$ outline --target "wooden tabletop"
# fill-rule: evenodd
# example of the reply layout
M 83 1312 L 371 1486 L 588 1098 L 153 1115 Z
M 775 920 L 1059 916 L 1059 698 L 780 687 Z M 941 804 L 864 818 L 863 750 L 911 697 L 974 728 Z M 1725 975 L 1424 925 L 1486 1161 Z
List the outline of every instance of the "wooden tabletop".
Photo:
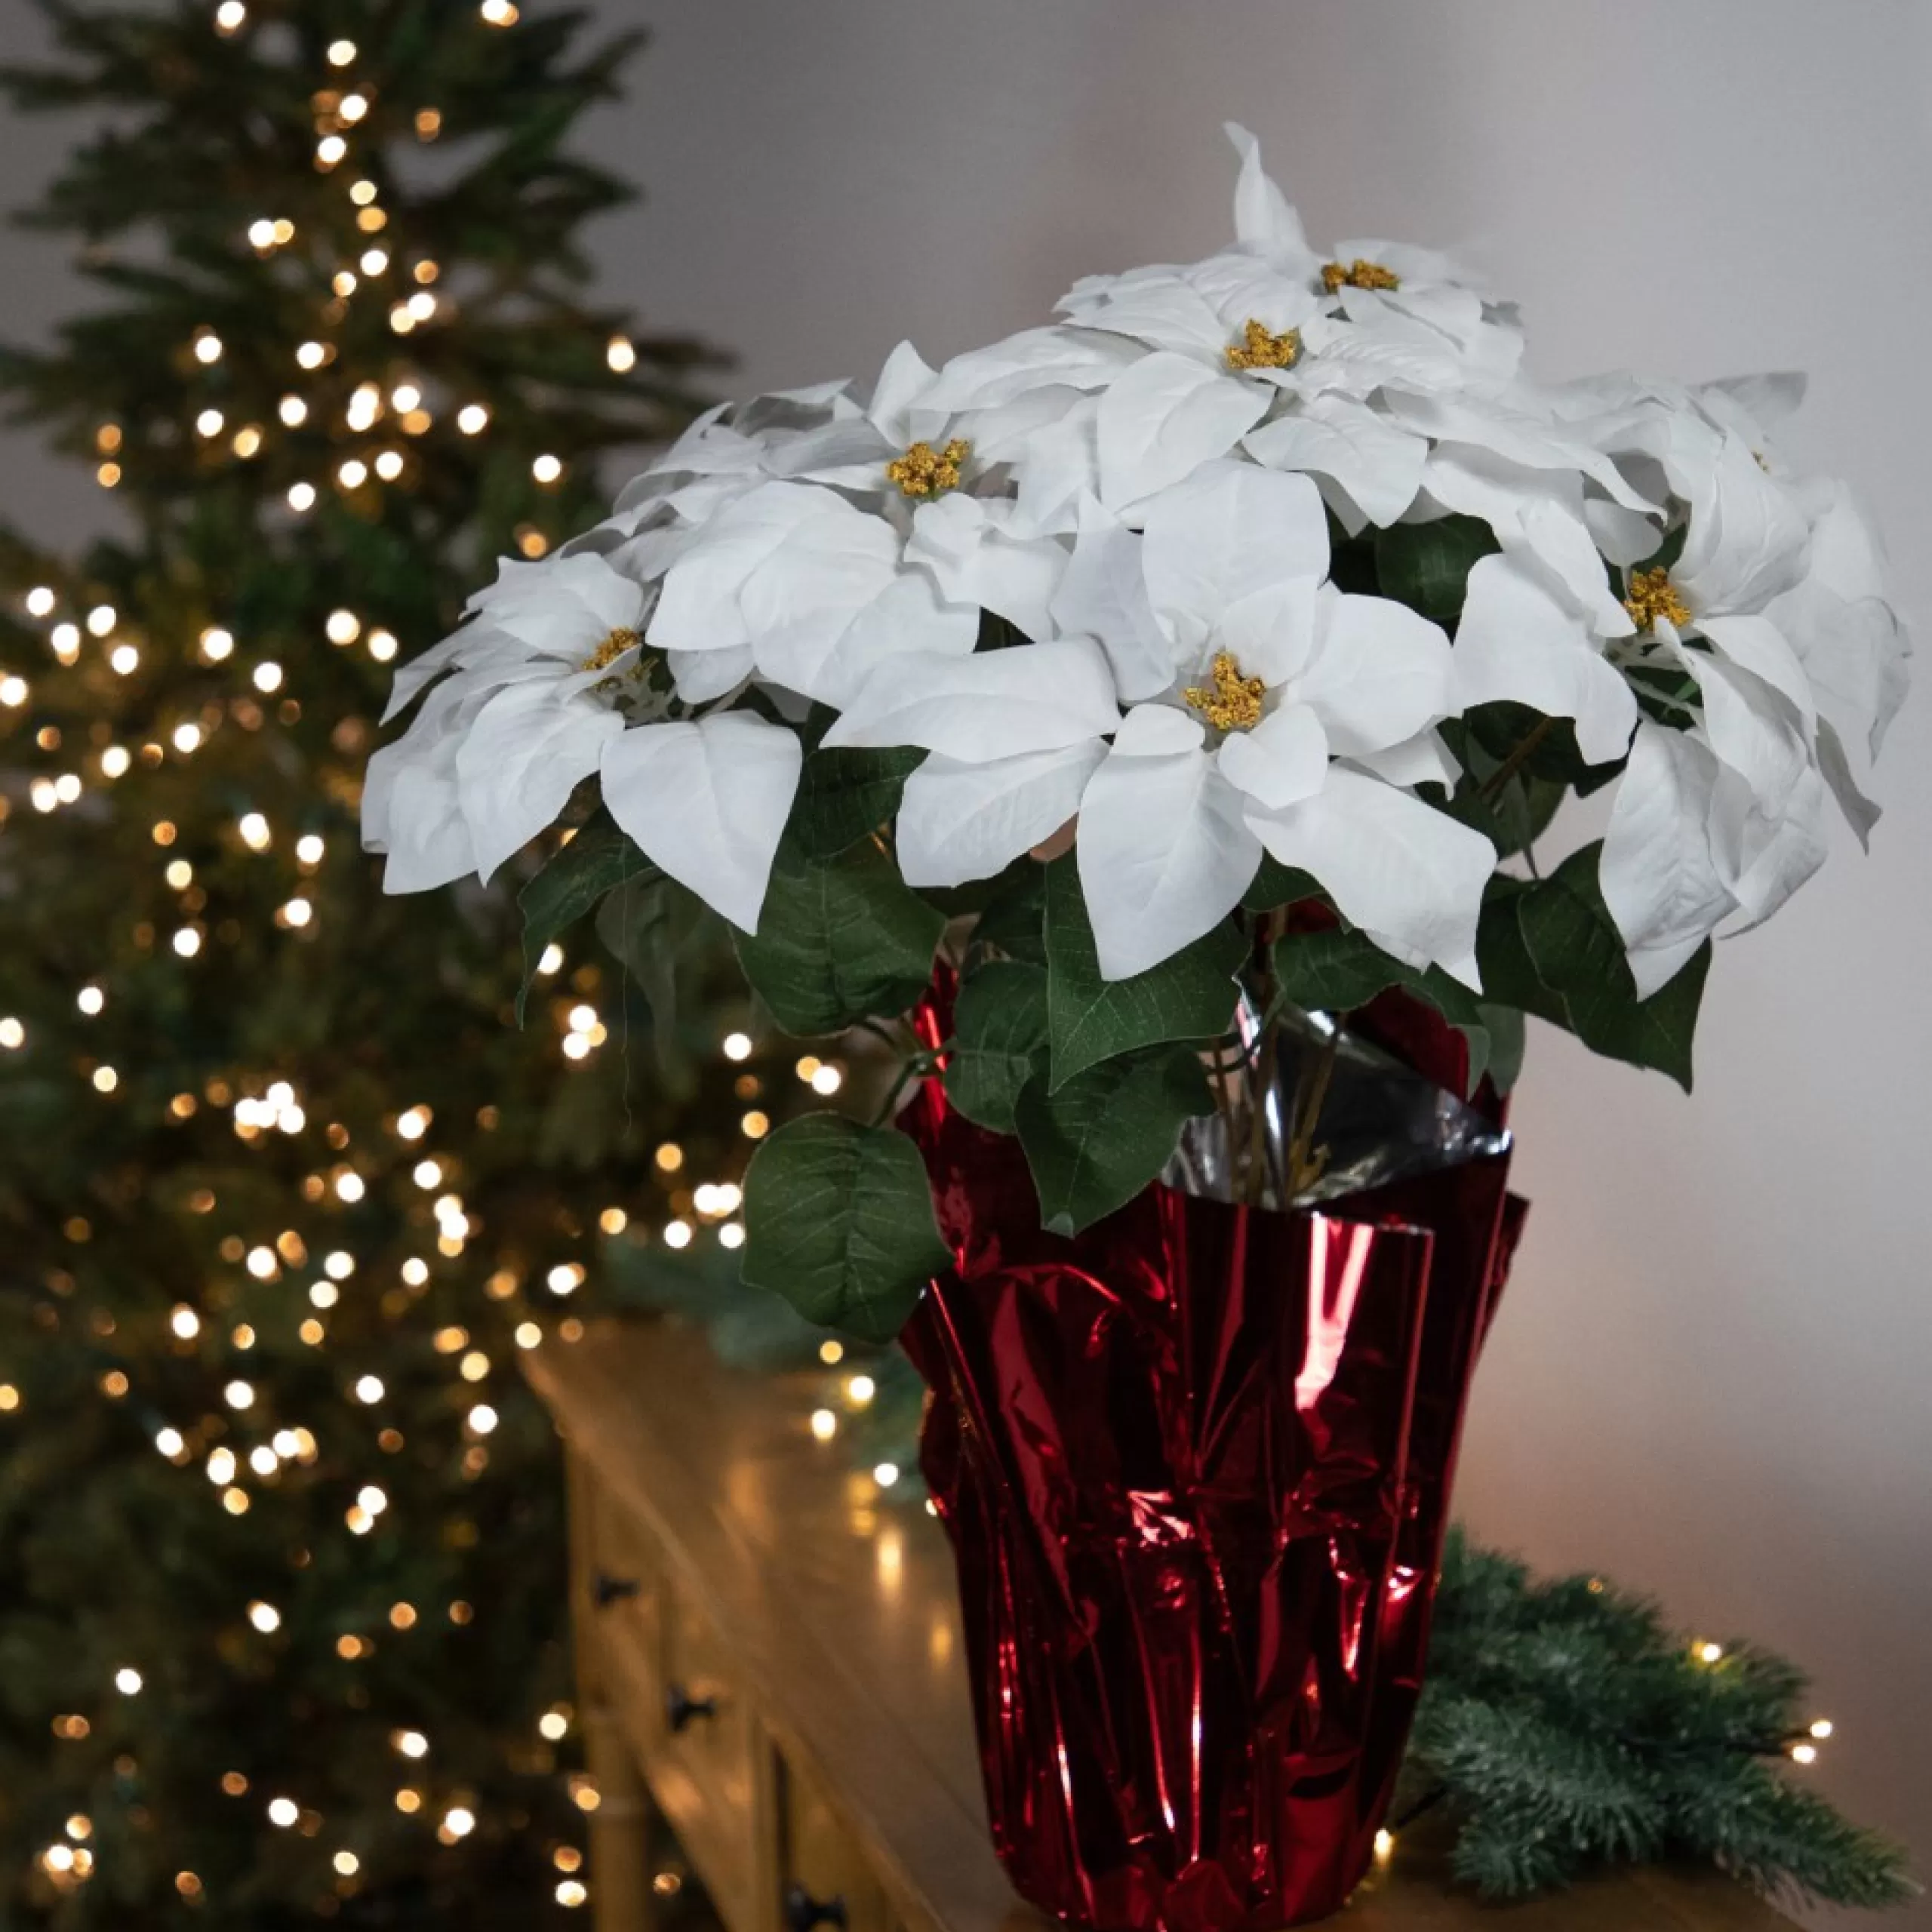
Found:
M 651 1527 L 703 1601 L 780 1745 L 815 1764 L 903 1897 L 955 1932 L 1041 1932 L 1053 1922 L 1017 1899 L 997 1864 L 987 1832 L 967 1685 L 952 1560 L 942 1527 L 918 1506 L 884 1501 L 871 1478 L 850 1470 L 844 1444 L 814 1440 L 809 1416 L 825 1401 L 829 1377 L 758 1377 L 721 1367 L 695 1331 L 670 1323 L 594 1322 L 576 1343 L 549 1341 L 525 1358 L 528 1374 L 568 1440 L 614 1497 Z M 1418 1826 L 1353 1897 L 1342 1921 L 1369 1932 L 1777 1932 L 1791 1923 L 1715 1873 L 1647 1869 L 1589 1881 L 1552 1897 L 1508 1906 L 1484 1906 L 1447 1883 L 1443 1845 Z

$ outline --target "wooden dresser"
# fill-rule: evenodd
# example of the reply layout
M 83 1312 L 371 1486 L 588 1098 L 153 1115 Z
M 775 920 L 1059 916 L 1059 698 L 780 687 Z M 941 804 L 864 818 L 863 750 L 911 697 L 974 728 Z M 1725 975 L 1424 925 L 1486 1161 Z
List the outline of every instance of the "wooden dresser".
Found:
M 568 1451 L 574 1544 L 572 1587 L 583 1723 L 599 1801 L 592 1815 L 589 1881 L 595 1932 L 641 1932 L 654 1902 L 645 1843 L 648 1806 L 666 1815 L 730 1932 L 802 1932 L 828 1924 L 857 1932 L 1045 1932 L 1052 1922 L 1016 1899 L 992 1854 L 983 1810 L 949 1551 L 940 1526 L 918 1506 L 882 1503 L 872 1478 L 849 1471 L 843 1444 L 815 1441 L 810 1423 L 827 1377 L 773 1380 L 721 1367 L 695 1333 L 659 1323 L 593 1324 L 577 1343 L 549 1343 L 527 1358 L 529 1377 L 555 1417 Z M 1509 1909 L 1484 1908 L 1444 1884 L 1441 1851 L 1416 1832 L 1361 1890 L 1337 1923 L 1374 1932 L 1777 1932 L 1789 1922 L 1715 1875 L 1642 1871 Z

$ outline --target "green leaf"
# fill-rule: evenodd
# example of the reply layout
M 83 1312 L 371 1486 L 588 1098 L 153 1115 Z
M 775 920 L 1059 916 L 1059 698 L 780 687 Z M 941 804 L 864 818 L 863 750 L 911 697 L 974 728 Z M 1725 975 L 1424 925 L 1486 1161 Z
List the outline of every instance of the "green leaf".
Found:
M 1193 1051 L 1171 1045 L 1124 1054 L 1091 1066 L 1054 1090 L 1038 1074 L 1023 1088 L 1015 1109 L 1016 1127 L 1039 1196 L 1043 1226 L 1053 1233 L 1069 1236 L 1127 1202 L 1158 1175 L 1171 1154 L 1185 1119 L 1212 1111 L 1214 1103 L 1204 1070 Z
M 808 857 L 820 859 L 832 857 L 888 823 L 897 811 L 905 780 L 926 755 L 918 749 L 833 748 L 815 749 L 805 758 L 788 828 Z
M 1278 986 L 1290 1001 L 1303 1010 L 1343 1013 L 1360 1008 L 1390 988 L 1400 988 L 1432 1008 L 1465 1036 L 1469 1051 L 1469 1089 L 1472 1093 L 1489 1064 L 1492 1036 L 1476 994 L 1435 965 L 1422 973 L 1391 956 L 1359 930 L 1338 928 L 1284 936 L 1272 948 L 1273 971 Z
M 992 961 L 981 966 L 963 983 L 955 1007 L 953 1039 L 943 1083 L 949 1097 L 965 1117 L 997 1133 L 1014 1132 L 1014 1108 L 1020 1093 L 1044 1058 L 1048 1035 L 1048 974 L 1041 967 L 1008 961 Z
M 1572 1032 L 1591 1050 L 1635 1066 L 1663 1071 L 1688 1092 L 1692 1086 L 1694 1031 L 1712 952 L 1708 941 L 1665 986 L 1639 1001 L 1620 937 L 1603 901 L 1597 875 L 1600 841 L 1580 849 L 1548 878 L 1532 884 L 1503 881 L 1485 905 L 1479 936 L 1478 957 L 1489 1000 L 1533 1013 Z
M 1287 867 L 1265 852 L 1254 878 L 1241 900 L 1244 909 L 1253 912 L 1269 912 L 1284 905 L 1315 899 L 1327 900 L 1325 892 L 1312 876 L 1299 869 Z
M 937 1228 L 926 1171 L 914 1144 L 894 1129 L 864 1126 L 839 1115 L 817 1112 L 788 1123 L 760 1145 L 745 1180 L 744 1281 L 778 1294 L 808 1320 L 881 1343 L 891 1340 L 909 1316 L 925 1282 L 949 1266 L 951 1257 Z
M 1519 1078 L 1526 1051 L 1526 1030 L 1524 1014 L 1515 1009 L 1485 1001 L 1478 1006 L 1481 1023 L 1489 1037 L 1490 1046 L 1487 1071 L 1499 1094 L 1508 1094 Z
M 1479 518 L 1454 515 L 1426 523 L 1395 525 L 1377 531 L 1375 540 L 1377 573 L 1381 593 L 1439 623 L 1449 623 L 1460 615 L 1465 598 L 1468 574 L 1475 562 L 1500 548 L 1489 525 Z
M 971 932 L 971 944 L 978 951 L 989 950 L 1011 959 L 1044 967 L 1048 963 L 1044 931 L 1047 867 L 1029 858 L 1022 858 L 1003 873 Z
M 735 933 L 734 944 L 746 977 L 787 1032 L 806 1035 L 839 1032 L 864 1017 L 899 1014 L 918 998 L 930 980 L 933 955 L 944 925 L 943 917 L 905 886 L 891 858 L 868 842 L 827 860 L 812 860 L 789 833 L 780 849 L 755 936 Z
M 1246 937 L 1229 921 L 1152 969 L 1124 980 L 1103 980 L 1073 855 L 1069 854 L 1048 866 L 1046 928 L 1052 1085 L 1057 1088 L 1091 1066 L 1134 1049 L 1177 1041 L 1217 1039 L 1230 1028 L 1238 994 L 1232 978 L 1246 952 Z
M 663 876 L 601 808 L 519 892 L 518 903 L 523 915 L 524 978 L 515 1001 L 518 1023 L 522 1023 L 528 994 L 546 947 L 617 886 L 629 882 L 643 883 Z

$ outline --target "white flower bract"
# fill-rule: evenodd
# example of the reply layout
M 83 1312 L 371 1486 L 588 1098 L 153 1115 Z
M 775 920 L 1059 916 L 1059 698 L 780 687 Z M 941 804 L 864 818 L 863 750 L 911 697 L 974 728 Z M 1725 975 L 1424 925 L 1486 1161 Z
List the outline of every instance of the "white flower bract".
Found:
M 1871 523 L 1841 485 L 1791 476 L 1770 440 L 1803 386 L 1786 375 L 1689 387 L 1618 377 L 1546 386 L 1524 376 L 1516 313 L 1444 255 L 1380 241 L 1314 248 L 1245 130 L 1229 128 L 1239 162 L 1233 244 L 1200 261 L 1084 277 L 1047 323 L 932 367 L 902 343 L 868 393 L 835 382 L 709 412 L 621 493 L 611 518 L 540 563 L 507 562 L 454 634 L 398 673 L 391 714 L 423 700 L 406 734 L 376 753 L 365 790 L 365 835 L 398 891 L 494 872 L 558 817 L 587 780 L 647 857 L 745 931 L 755 931 L 809 744 L 920 751 L 891 830 L 901 873 L 916 888 L 963 886 L 1071 833 L 1103 974 L 1121 979 L 1154 967 L 1226 918 L 1267 856 L 1313 878 L 1343 919 L 1401 961 L 1478 986 L 1477 924 L 1499 857 L 1482 806 L 1518 764 L 1493 749 L 1497 719 L 1523 715 L 1616 783 L 1598 877 L 1641 996 L 1663 986 L 1710 936 L 1767 918 L 1820 862 L 1828 798 L 1863 840 L 1875 820 L 1868 771 L 1904 691 L 1906 648 Z M 1454 584 L 1395 594 L 1380 561 L 1447 534 L 1464 546 Z

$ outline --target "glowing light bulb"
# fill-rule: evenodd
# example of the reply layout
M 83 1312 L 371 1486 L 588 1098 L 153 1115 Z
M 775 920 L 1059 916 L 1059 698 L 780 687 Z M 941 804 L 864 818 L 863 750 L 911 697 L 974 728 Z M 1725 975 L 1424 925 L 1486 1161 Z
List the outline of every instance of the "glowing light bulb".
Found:
M 489 1434 L 497 1428 L 499 1418 L 494 1408 L 486 1404 L 478 1404 L 469 1411 L 466 1419 L 469 1428 L 479 1435 Z
M 279 1828 L 287 1828 L 295 1824 L 300 1815 L 299 1808 L 294 1801 L 285 1797 L 278 1797 L 270 1801 L 267 1807 L 267 1814 L 272 1823 Z
M 194 1310 L 184 1304 L 177 1304 L 172 1310 L 169 1319 L 170 1329 L 175 1337 L 182 1340 L 192 1340 L 198 1334 L 201 1325 L 198 1316 Z
M 861 1374 L 851 1376 L 846 1386 L 847 1398 L 854 1407 L 863 1407 L 869 1405 L 876 1395 L 876 1383 L 871 1376 Z
M 465 406 L 458 412 L 456 420 L 459 430 L 466 436 L 478 434 L 488 424 L 490 416 L 488 410 L 482 405 L 473 403 Z
M 291 509 L 298 514 L 306 512 L 313 506 L 317 499 L 317 493 L 313 485 L 305 481 L 295 484 L 290 488 L 286 494 L 286 500 Z
M 427 1754 L 429 1746 L 426 1736 L 421 1732 L 412 1730 L 404 1730 L 395 1734 L 393 1740 L 395 1747 L 401 1755 L 414 1759 L 420 1759 Z
M 372 658 L 379 662 L 389 662 L 396 656 L 399 647 L 395 635 L 386 629 L 379 628 L 370 632 L 368 640 L 368 648 Z
M 722 1051 L 728 1059 L 737 1063 L 749 1059 L 753 1050 L 753 1043 L 748 1035 L 740 1032 L 735 1032 L 727 1035 L 722 1043 Z
M 225 35 L 231 35 L 238 32 L 246 22 L 247 10 L 242 0 L 223 0 L 214 14 L 214 23 L 218 31 Z
M 97 638 L 103 638 L 111 632 L 117 620 L 118 614 L 112 605 L 103 604 L 92 608 L 87 614 L 85 623 L 88 632 Z
M 245 814 L 238 822 L 238 832 L 243 841 L 251 850 L 258 852 L 266 850 L 271 842 L 272 835 L 269 823 L 264 815 L 257 811 Z
M 225 418 L 219 409 L 210 408 L 203 411 L 197 416 L 195 426 L 198 434 L 205 438 L 219 435 L 224 426 Z
M 1808 1727 L 1808 1733 L 1812 1738 L 1820 1740 L 1827 1740 L 1833 1735 L 1835 1727 L 1832 1721 L 1823 1718 L 1813 1721 Z
M 617 334 L 610 338 L 606 348 L 606 357 L 608 367 L 614 372 L 622 374 L 628 372 L 635 367 L 638 358 L 634 344 L 624 335 Z
M 291 392 L 284 395 L 277 405 L 278 416 L 285 426 L 292 428 L 300 426 L 306 420 L 309 411 L 306 400 Z
M 116 645 L 109 654 L 109 662 L 111 668 L 118 675 L 131 675 L 140 664 L 140 654 L 137 648 L 129 642 Z
M 331 43 L 326 51 L 326 57 L 330 65 L 338 67 L 347 66 L 355 60 L 358 51 L 355 42 L 346 38 L 338 38 Z
M 345 158 L 348 151 L 347 142 L 339 134 L 329 134 L 318 142 L 315 154 L 316 164 L 325 171 L 333 168 Z
M 116 1670 L 113 1680 L 116 1689 L 125 1696 L 137 1695 L 142 1689 L 143 1681 L 141 1673 L 134 1668 L 125 1666 Z
M 345 608 L 337 608 L 330 614 L 325 622 L 325 633 L 331 642 L 338 645 L 352 645 L 361 634 L 361 622 L 353 613 Z
M 367 1374 L 358 1379 L 353 1386 L 352 1392 L 356 1400 L 367 1405 L 373 1405 L 381 1400 L 385 1392 L 384 1385 L 380 1378 L 372 1374 Z M 368 1507 L 365 1501 L 363 1506 Z
M 220 358 L 223 352 L 223 345 L 220 337 L 211 330 L 198 333 L 193 342 L 193 352 L 196 359 L 205 365 L 212 365 Z
M 900 1479 L 900 1472 L 897 1464 L 888 1461 L 876 1465 L 872 1472 L 875 1481 L 882 1488 L 894 1487 Z
M 384 273 L 389 266 L 389 257 L 386 251 L 380 248 L 372 248 L 365 252 L 359 260 L 358 266 L 365 275 L 372 277 Z
M 328 352 L 323 343 L 310 339 L 299 345 L 295 355 L 298 365 L 306 371 L 320 368 L 328 358 Z
M 399 453 L 393 451 L 386 451 L 378 454 L 374 461 L 374 466 L 376 474 L 384 481 L 393 481 L 400 475 L 404 466 L 404 460 Z
M 281 1620 L 280 1614 L 276 1608 L 264 1601 L 257 1600 L 251 1603 L 248 1608 L 248 1620 L 256 1629 L 264 1633 L 272 1633 L 280 1627 Z
M 494 27 L 505 28 L 515 24 L 519 17 L 519 10 L 512 0 L 481 0 L 479 11 L 481 17 L 486 23 Z
M 814 1438 L 822 1442 L 830 1441 L 837 1432 L 838 1420 L 833 1411 L 825 1407 L 814 1411 L 810 1419 L 810 1426 Z
M 202 740 L 202 732 L 198 725 L 192 722 L 184 722 L 176 728 L 171 736 L 171 740 L 176 749 L 184 754 L 191 753 L 198 747 Z
M 552 454 L 543 454 L 537 457 L 531 463 L 531 475 L 540 485 L 548 485 L 556 482 L 562 475 L 563 466 L 560 459 Z
M 343 488 L 351 490 L 359 488 L 368 479 L 368 466 L 359 459 L 352 458 L 345 461 L 339 466 L 337 474 L 338 481 Z
M 251 681 L 257 690 L 265 694 L 272 693 L 281 687 L 284 676 L 281 666 L 273 660 L 266 660 L 255 666 L 251 675 Z
M 0 679 L 0 703 L 16 709 L 25 705 L 29 695 L 29 688 L 26 679 L 17 675 L 9 675 Z
M 1792 1745 L 1789 1754 L 1793 1761 L 1801 1765 L 1809 1765 L 1816 1761 L 1818 1754 L 1815 1745 L 1807 1742 L 1802 1742 Z
M 180 1431 L 171 1426 L 165 1426 L 157 1432 L 154 1438 L 156 1448 L 161 1454 L 171 1460 L 181 1455 L 186 1450 L 186 1440 Z

